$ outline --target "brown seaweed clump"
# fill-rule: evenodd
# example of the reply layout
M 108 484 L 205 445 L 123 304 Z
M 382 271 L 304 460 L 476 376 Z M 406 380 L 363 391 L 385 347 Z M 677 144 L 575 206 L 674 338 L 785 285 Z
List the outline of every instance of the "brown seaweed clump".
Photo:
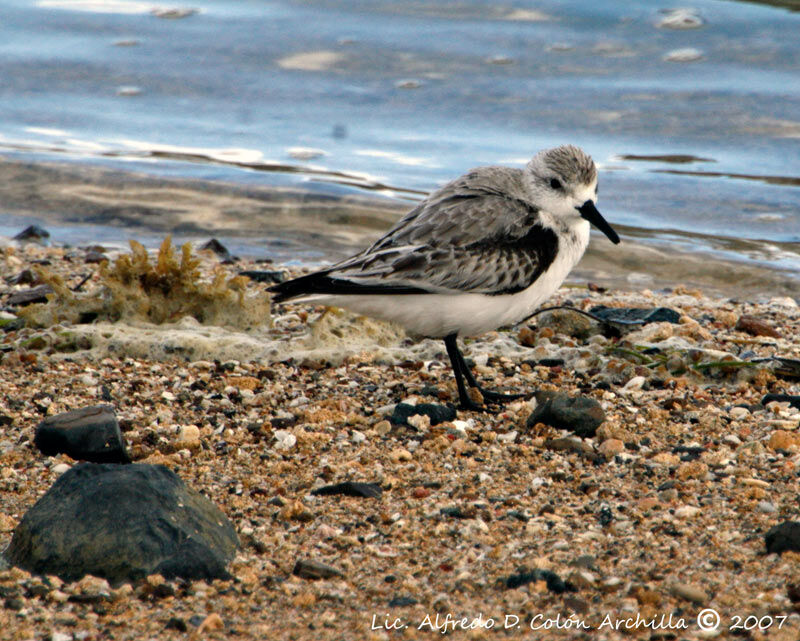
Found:
M 192 255 L 190 243 L 184 244 L 178 257 L 169 236 L 163 242 L 153 264 L 145 247 L 136 241 L 130 241 L 131 253 L 119 256 L 112 266 L 106 261 L 100 266 L 100 287 L 86 294 L 79 294 L 69 289 L 60 277 L 42 270 L 39 277 L 53 287 L 54 293 L 48 297 L 48 303 L 30 305 L 19 312 L 31 326 L 48 327 L 61 322 L 81 323 L 95 320 L 111 322 L 126 321 L 142 321 L 157 324 L 173 322 L 189 315 L 204 325 L 230 326 L 239 329 L 247 329 L 270 322 L 269 301 L 265 295 L 248 296 L 246 292 L 247 278 L 243 276 L 228 277 L 221 269 L 208 281 L 201 279 L 200 258 Z

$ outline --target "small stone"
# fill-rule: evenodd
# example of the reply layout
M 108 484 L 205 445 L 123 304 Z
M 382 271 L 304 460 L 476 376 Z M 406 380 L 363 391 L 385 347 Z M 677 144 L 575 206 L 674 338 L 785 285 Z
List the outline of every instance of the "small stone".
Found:
M 670 592 L 675 596 L 695 603 L 702 604 L 706 603 L 709 599 L 707 593 L 700 588 L 694 585 L 686 583 L 675 583 L 670 586 Z
M 675 509 L 675 517 L 682 519 L 689 519 L 694 517 L 702 511 L 699 507 L 689 505 L 685 505 Z
M 768 441 L 768 447 L 774 450 L 787 450 L 800 446 L 800 436 L 796 433 L 790 432 L 783 430 L 776 430 L 772 432 Z
M 527 420 L 527 427 L 532 428 L 538 423 L 543 423 L 557 429 L 563 429 L 572 431 L 580 437 L 592 437 L 605 419 L 605 414 L 599 403 L 593 398 L 586 396 L 571 397 L 560 392 L 540 391 L 535 394 L 537 406 Z
M 45 456 L 52 456 L 63 453 L 77 460 L 84 460 L 99 463 L 126 463 L 130 461 L 113 407 L 109 405 L 99 405 L 70 411 L 46 418 L 35 429 L 34 443 Z
M 401 462 L 407 462 L 412 460 L 413 458 L 412 454 L 405 448 L 398 448 L 394 450 L 389 454 L 389 459 L 396 463 Z
M 777 508 L 771 501 L 761 500 L 757 505 L 757 509 L 761 512 L 770 514 L 777 512 Z
M 301 560 L 297 561 L 293 569 L 292 574 L 299 577 L 312 580 L 325 579 L 343 576 L 341 571 L 331 566 L 312 560 Z
M 272 433 L 276 440 L 274 447 L 278 450 L 285 451 L 291 449 L 296 445 L 297 439 L 294 434 L 286 430 L 277 430 Z
M 175 443 L 175 449 L 179 450 L 186 449 L 192 452 L 199 451 L 202 447 L 199 428 L 195 425 L 186 425 L 181 428 Z
M 599 446 L 598 451 L 607 458 L 611 458 L 625 450 L 625 445 L 621 440 L 612 438 L 606 440 Z
M 682 480 L 695 479 L 703 479 L 708 473 L 708 466 L 700 461 L 689 461 L 681 464 L 676 471 L 676 477 Z
M 363 483 L 347 481 L 339 484 L 323 486 L 312 491 L 311 494 L 317 496 L 341 495 L 346 496 L 368 498 L 379 498 L 382 494 L 382 488 L 378 485 L 374 483 Z
M 391 423 L 387 420 L 382 420 L 375 424 L 374 428 L 377 434 L 381 436 L 387 436 L 391 431 Z
M 50 470 L 54 473 L 60 475 L 66 472 L 71 469 L 71 465 L 62 462 L 53 466 Z
M 623 386 L 622 391 L 627 392 L 641 390 L 646 382 L 646 378 L 643 376 L 636 376 L 632 378 Z
M 545 328 L 551 328 L 555 333 L 576 338 L 583 339 L 587 338 L 594 333 L 599 333 L 599 329 L 597 323 L 585 315 L 569 309 L 558 309 L 541 314 L 538 318 L 537 324 L 540 329 Z
M 741 420 L 749 416 L 750 416 L 750 412 L 747 408 L 741 407 L 735 407 L 730 410 L 729 414 L 733 419 L 737 420 Z
M 773 527 L 765 534 L 765 541 L 766 549 L 768 554 L 774 553 L 781 554 L 786 551 L 800 552 L 800 522 L 796 521 L 786 521 Z
M 452 407 L 443 405 L 428 403 L 424 403 L 413 405 L 406 403 L 400 403 L 395 406 L 394 411 L 389 419 L 392 424 L 405 425 L 409 425 L 408 420 L 411 416 L 418 415 L 425 416 L 430 419 L 430 425 L 434 426 L 444 422 L 449 422 L 455 420 L 457 415 L 456 410 Z
M 781 334 L 765 321 L 752 316 L 742 315 L 739 319 L 735 327 L 736 330 L 745 332 L 754 336 L 764 336 L 776 338 L 781 338 Z

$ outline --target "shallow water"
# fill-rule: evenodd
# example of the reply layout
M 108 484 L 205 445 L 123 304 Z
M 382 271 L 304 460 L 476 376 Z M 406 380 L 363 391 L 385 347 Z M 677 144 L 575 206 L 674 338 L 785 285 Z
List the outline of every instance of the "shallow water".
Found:
M 685 11 L 649 2 L 465 2 L 220 1 L 165 8 L 196 10 L 158 14 L 150 2 L 60 0 L 20 1 L 4 1 L 0 33 L 0 174 L 1 234 L 14 234 L 22 223 L 33 219 L 50 228 L 55 242 L 120 242 L 131 236 L 156 242 L 166 230 L 187 238 L 222 235 L 238 252 L 318 263 L 340 255 L 389 225 L 412 200 L 475 165 L 495 163 L 520 165 L 540 148 L 569 141 L 584 147 L 600 164 L 600 208 L 627 239 L 605 271 L 648 275 L 647 248 L 734 261 L 744 270 L 767 268 L 792 291 L 800 276 L 800 14 L 795 3 L 695 2 Z M 266 185 L 283 189 L 271 198 L 260 191 Z M 669 281 L 669 260 L 655 276 Z M 256 190 L 255 205 L 239 199 Z M 381 199 L 371 209 L 365 196 Z

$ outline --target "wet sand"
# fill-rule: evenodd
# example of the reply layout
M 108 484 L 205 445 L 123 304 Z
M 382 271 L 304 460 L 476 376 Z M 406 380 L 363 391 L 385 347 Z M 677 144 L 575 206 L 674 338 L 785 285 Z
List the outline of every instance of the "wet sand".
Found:
M 236 527 L 243 546 L 230 568 L 232 579 L 215 583 L 149 580 L 110 588 L 92 577 L 69 585 L 12 568 L 0 571 L 2 637 L 12 639 L 164 638 L 433 639 L 465 618 L 456 638 L 527 638 L 532 625 L 551 626 L 547 638 L 710 638 L 696 623 L 701 610 L 714 608 L 725 629 L 761 622 L 766 631 L 750 630 L 749 639 L 796 639 L 799 633 L 797 553 L 766 554 L 765 532 L 797 515 L 800 411 L 784 403 L 761 404 L 765 393 L 800 393 L 794 372 L 774 368 L 770 356 L 800 359 L 800 312 L 795 301 L 764 289 L 759 301 L 715 297 L 674 282 L 668 291 L 639 288 L 595 291 L 577 276 L 552 299 L 577 306 L 669 307 L 680 314 L 679 324 L 652 323 L 620 339 L 607 338 L 585 324 L 552 317 L 466 341 L 465 352 L 486 384 L 508 390 L 553 390 L 597 399 L 607 416 L 594 437 L 580 439 L 541 424 L 527 425 L 534 403 L 523 399 L 495 413 L 459 412 L 456 420 L 435 425 L 418 416 L 404 426 L 388 422 L 396 402 L 447 404 L 457 398 L 441 341 L 414 341 L 393 328 L 319 308 L 295 306 L 272 309 L 271 327 L 206 328 L 186 319 L 160 326 L 126 322 L 16 329 L 2 334 L 3 395 L 0 399 L 0 546 L 4 548 L 21 516 L 73 461 L 67 457 L 45 458 L 32 445 L 33 430 L 42 417 L 105 401 L 114 405 L 134 461 L 166 464 L 220 506 Z M 96 265 L 85 262 L 85 250 L 29 246 L 0 249 L 0 275 L 5 279 L 41 265 L 71 285 L 92 274 L 82 290 L 87 296 L 100 285 Z M 312 496 L 314 488 L 347 480 L 380 484 L 381 497 Z M 245 261 L 228 266 L 205 254 L 200 268 L 204 278 L 266 266 Z M 323 563 L 329 576 L 315 580 L 294 574 L 298 560 Z M 12 292 L 32 286 L 6 284 L 0 302 Z M 246 294 L 263 295 L 264 285 L 250 282 Z M 80 334 L 66 351 L 63 333 Z M 185 348 L 146 351 L 146 344 Z

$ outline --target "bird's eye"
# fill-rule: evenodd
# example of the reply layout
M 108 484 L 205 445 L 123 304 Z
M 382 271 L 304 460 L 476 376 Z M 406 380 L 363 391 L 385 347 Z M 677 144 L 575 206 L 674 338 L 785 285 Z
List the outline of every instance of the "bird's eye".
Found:
M 550 187 L 554 189 L 559 190 L 563 189 L 562 183 L 556 178 L 552 178 L 550 181 Z

